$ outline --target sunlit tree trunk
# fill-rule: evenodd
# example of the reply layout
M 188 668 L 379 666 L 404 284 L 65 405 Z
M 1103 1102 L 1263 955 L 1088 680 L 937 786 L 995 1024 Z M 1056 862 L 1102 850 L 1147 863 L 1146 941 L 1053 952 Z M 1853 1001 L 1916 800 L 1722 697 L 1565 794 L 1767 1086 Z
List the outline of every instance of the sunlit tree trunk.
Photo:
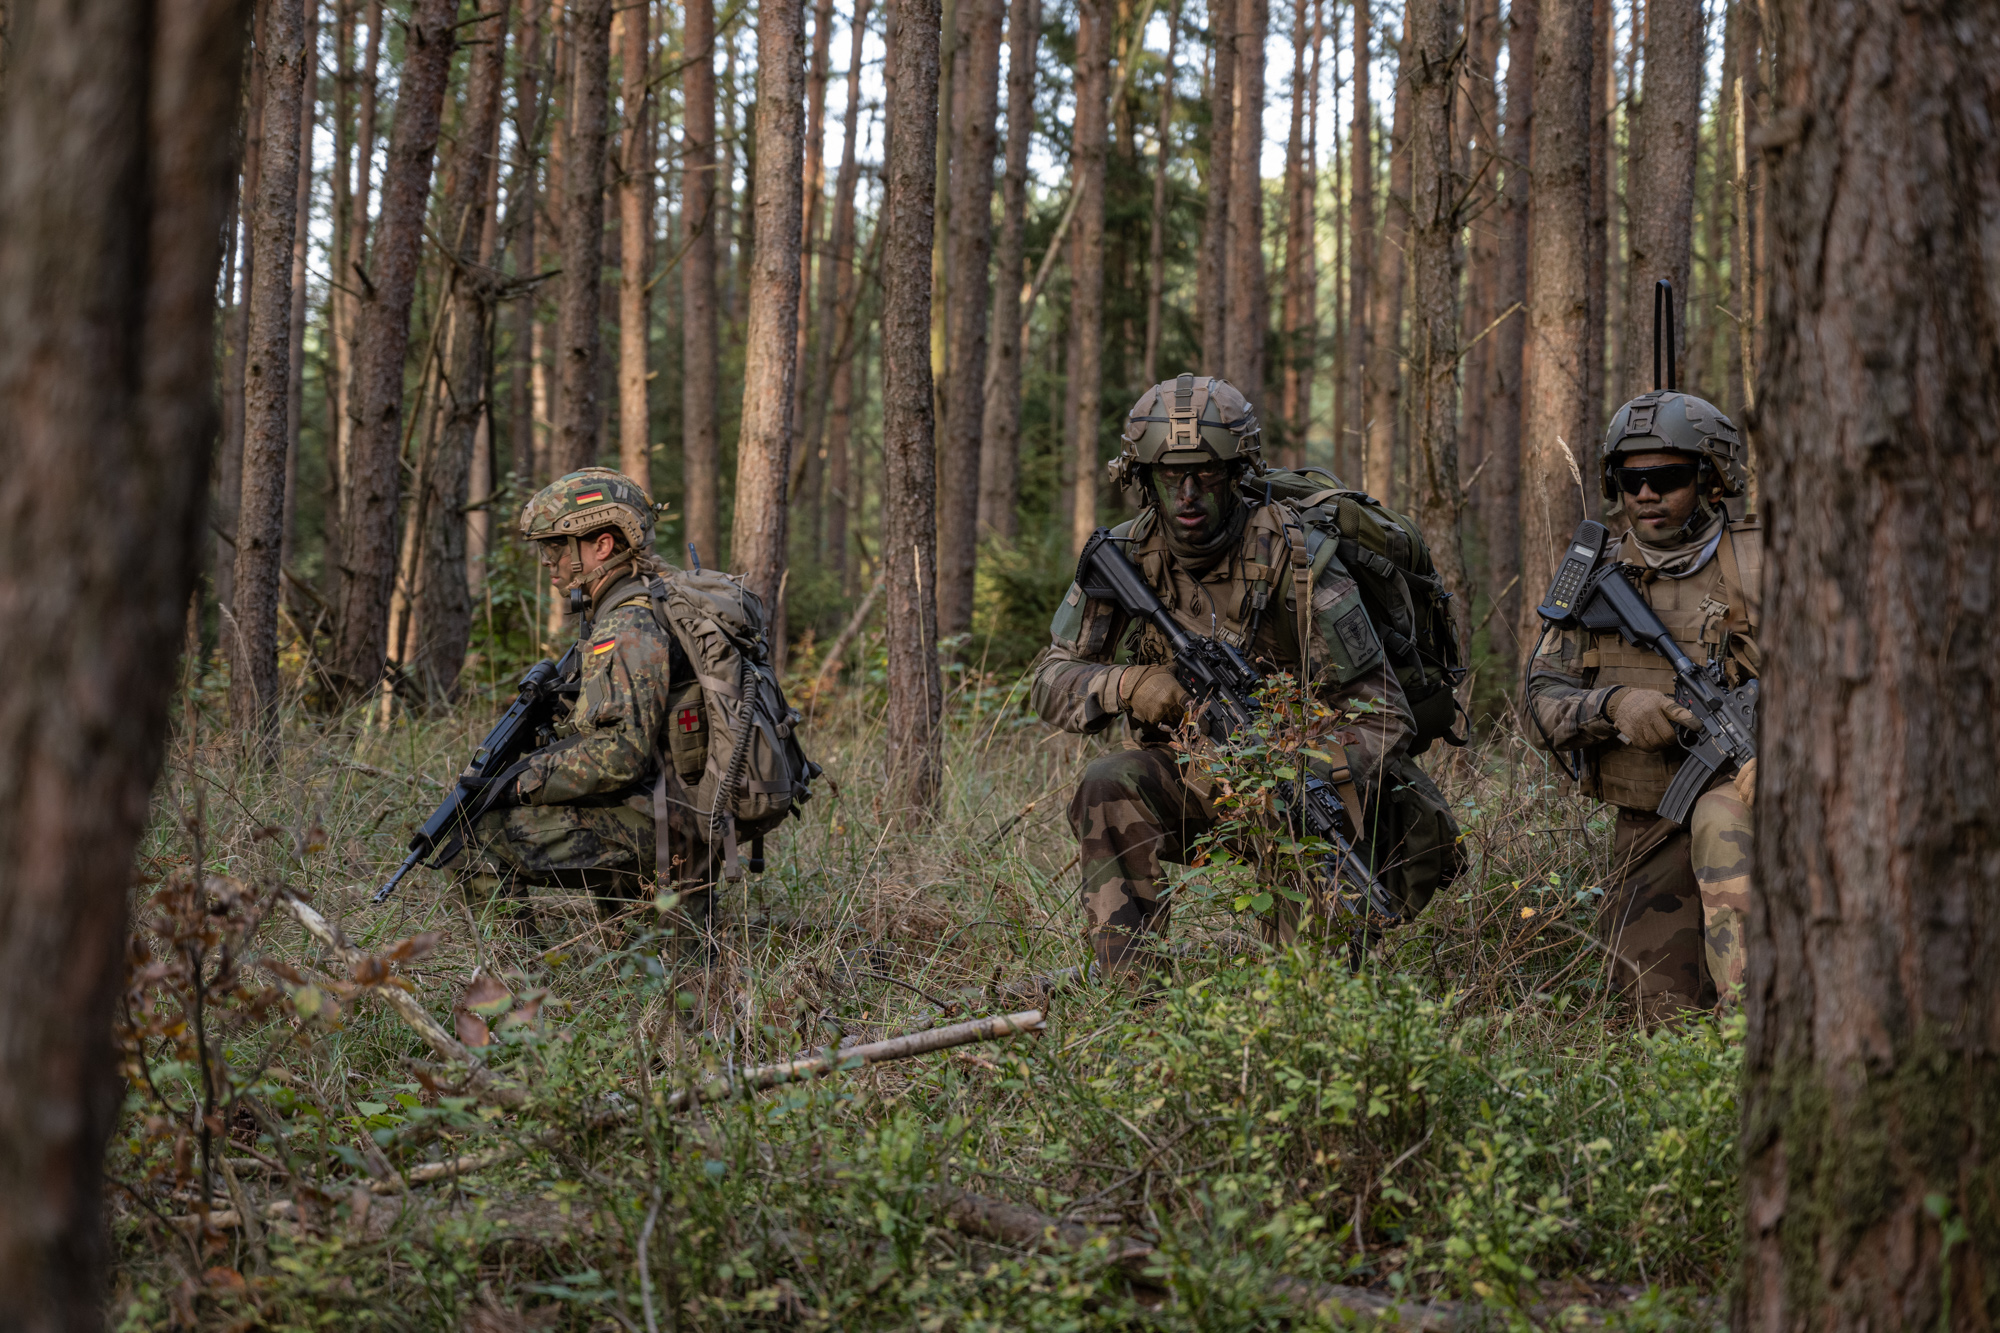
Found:
M 1619 381 L 1613 392 L 1622 399 L 1653 388 L 1654 349 L 1652 327 L 1654 284 L 1663 277 L 1672 281 L 1678 307 L 1690 294 L 1693 207 L 1703 76 L 1703 29 L 1701 0 L 1647 0 L 1645 25 L 1643 95 L 1631 108 L 1626 211 L 1630 219 Z M 1687 319 L 1676 320 L 1677 341 L 1684 349 Z
M 299 138 L 306 62 L 304 0 L 267 0 L 255 59 L 261 72 L 263 142 L 256 194 L 249 201 L 250 247 L 247 339 L 243 347 L 244 388 L 240 502 L 235 525 L 233 617 L 226 623 L 232 665 L 229 701 L 233 725 L 263 763 L 276 760 L 278 685 L 276 639 L 289 407 L 293 248 L 298 217 Z
M 1223 374 L 1260 409 L 1270 410 L 1264 398 L 1264 344 L 1269 322 L 1263 251 L 1262 149 L 1264 144 L 1265 52 L 1262 36 L 1268 25 L 1268 0 L 1236 0 L 1236 25 L 1229 195 L 1227 229 Z
M 718 408 L 719 338 L 716 279 L 718 247 L 716 202 L 717 176 L 713 0 L 687 0 L 683 36 L 687 63 L 683 71 L 682 217 L 686 252 L 682 261 L 683 305 L 683 421 L 685 540 L 712 563 L 720 560 Z
M 1175 105 L 1174 88 L 1182 7 L 1176 1 L 1168 17 L 1168 40 L 1160 89 L 1156 141 L 1156 158 L 1148 242 L 1147 293 L 1145 337 L 1142 378 L 1149 386 L 1159 380 L 1158 354 L 1162 330 L 1162 316 L 1165 282 L 1165 244 L 1169 179 L 1174 158 L 1172 132 Z
M 537 270 L 538 145 L 543 121 L 539 85 L 543 56 L 542 7 L 538 0 L 524 0 L 513 111 L 515 157 L 509 188 L 509 226 L 514 254 L 514 276 L 517 281 L 530 279 Z M 535 484 L 536 424 L 534 385 L 535 295 L 523 292 L 511 304 L 512 343 L 509 370 L 509 461 L 522 499 Z
M 557 405 L 553 470 L 560 475 L 599 461 L 603 364 L 600 322 L 604 233 L 603 185 L 606 161 L 610 38 L 614 8 L 612 0 L 578 0 L 571 31 L 573 46 L 561 179 L 563 271 L 557 321 Z
M 336 608 L 338 633 L 331 669 L 341 690 L 350 696 L 370 691 L 381 678 L 387 645 L 390 605 L 397 560 L 396 525 L 400 486 L 405 361 L 425 210 L 453 46 L 455 9 L 449 0 L 420 0 L 412 17 L 382 186 L 382 205 L 361 305 L 353 387 L 349 405 L 352 434 Z
M 1368 389 L 1375 373 L 1371 308 L 1375 263 L 1375 121 L 1370 74 L 1373 46 L 1370 0 L 1352 0 L 1353 42 L 1352 117 L 1350 127 L 1350 155 L 1347 340 L 1349 420 L 1337 423 L 1336 466 L 1349 468 L 1348 484 L 1368 485 L 1359 465 L 1366 456 L 1370 407 Z
M 1210 111 L 1209 139 L 1204 167 L 1207 196 L 1198 262 L 1197 301 L 1203 375 L 1225 374 L 1228 284 L 1229 216 L 1235 160 L 1233 120 L 1235 101 L 1237 12 L 1240 0 L 1208 0 L 1207 37 L 1213 69 L 1207 99 Z M 1246 168 L 1254 175 L 1258 169 L 1254 162 Z
M 828 101 L 833 13 L 832 0 L 819 0 L 815 7 L 812 62 L 808 79 L 803 241 L 797 374 L 792 494 L 803 507 L 808 528 L 805 549 L 817 558 L 823 548 L 827 473 L 824 455 L 824 432 L 830 387 L 838 280 L 826 215 L 826 176 L 823 145 Z
M 1770 198 L 1770 338 L 1758 412 L 1768 523 L 1755 877 L 1749 926 L 1743 1125 L 1745 1247 L 1735 1326 L 1754 1330 L 1990 1329 L 2000 1318 L 2000 1144 L 2000 646 L 2000 562 L 2000 234 L 2000 163 L 1991 146 L 1991 109 L 2000 103 L 2000 13 L 1989 6 L 1907 5 L 1884 0 L 1781 0 L 1771 8 L 1778 110 L 1766 124 Z
M 956 142 L 951 163 L 950 194 L 953 223 L 947 240 L 950 275 L 947 291 L 948 382 L 945 432 L 939 455 L 938 552 L 939 567 L 938 608 L 940 637 L 950 638 L 971 629 L 977 545 L 985 380 L 988 359 L 989 267 L 992 245 L 991 202 L 996 141 L 1002 0 L 955 0 L 956 18 L 962 32 L 954 57 L 952 125 Z
M 887 229 L 882 247 L 883 461 L 882 567 L 887 592 L 887 764 L 892 785 L 888 807 L 908 823 L 926 819 L 935 805 L 940 777 L 941 684 L 936 664 L 935 437 L 930 341 L 930 261 L 933 239 L 941 14 L 936 0 L 895 0 L 896 32 L 891 51 L 886 194 L 880 224 Z
M 1002 191 L 1002 215 L 995 260 L 995 281 L 984 420 L 982 424 L 979 532 L 1010 539 L 1018 535 L 1019 451 L 1024 345 L 1020 332 L 1024 269 L 1028 158 L 1033 126 L 1034 70 L 1040 17 L 1038 0 L 1009 0 L 1008 31 L 1009 58 L 1005 176 Z
M 1317 70 L 1317 61 L 1308 48 L 1317 48 L 1319 34 L 1316 21 L 1309 21 L 1305 0 L 1295 0 L 1293 34 L 1294 56 L 1291 87 L 1292 109 L 1283 200 L 1286 222 L 1284 281 L 1280 331 L 1282 444 L 1278 457 L 1283 466 L 1298 467 L 1305 462 L 1304 448 L 1310 420 L 1316 346 L 1315 166 L 1306 136 L 1308 119 L 1317 112 L 1318 88 L 1308 81 Z
M 7 5 L 8 66 L 0 129 L 9 150 L 0 157 L 0 582 L 0 624 L 35 627 L 9 639 L 9 688 L 0 694 L 0 1102 L 0 1283 L 9 1327 L 27 1333 L 66 1333 L 102 1327 L 109 1298 L 102 1151 L 117 1122 L 123 1088 L 109 1039 L 122 983 L 133 857 L 162 755 L 166 712 L 202 542 L 208 463 L 217 425 L 213 384 L 217 281 L 231 180 L 248 8 L 241 0 L 25 0 Z M 50 502 L 88 476 L 90 503 Z
M 1068 424 L 1067 452 L 1074 475 L 1069 521 L 1071 553 L 1078 553 L 1097 524 L 1099 456 L 1098 419 L 1100 415 L 1104 318 L 1103 242 L 1105 223 L 1105 182 L 1110 19 L 1105 0 L 1080 0 L 1076 83 L 1077 101 L 1072 152 L 1073 187 L 1079 197 L 1071 244 L 1072 350 L 1069 369 L 1074 405 Z
M 1392 503 L 1404 373 L 1402 332 L 1405 280 L 1405 255 L 1408 238 L 1410 189 L 1409 125 L 1411 98 L 1408 85 L 1409 45 L 1406 32 L 1399 44 L 1398 74 L 1388 150 L 1390 154 L 1389 193 L 1383 212 L 1382 232 L 1370 300 L 1371 344 L 1366 391 L 1367 427 L 1363 467 L 1364 489 L 1385 503 Z
M 850 591 L 852 565 L 848 527 L 851 480 L 849 461 L 855 358 L 862 333 L 855 308 L 858 286 L 854 272 L 858 138 L 862 60 L 870 6 L 868 0 L 857 0 L 851 26 L 842 154 L 836 192 L 830 253 L 821 270 L 823 340 L 820 362 L 821 379 L 814 396 L 827 398 L 827 468 L 826 551 L 839 577 L 843 593 Z
M 650 278 L 651 241 L 653 237 L 651 47 L 648 3 L 623 10 L 619 22 L 621 77 L 620 157 L 618 175 L 620 267 L 619 304 L 619 469 L 651 491 L 651 419 L 648 366 L 651 325 Z

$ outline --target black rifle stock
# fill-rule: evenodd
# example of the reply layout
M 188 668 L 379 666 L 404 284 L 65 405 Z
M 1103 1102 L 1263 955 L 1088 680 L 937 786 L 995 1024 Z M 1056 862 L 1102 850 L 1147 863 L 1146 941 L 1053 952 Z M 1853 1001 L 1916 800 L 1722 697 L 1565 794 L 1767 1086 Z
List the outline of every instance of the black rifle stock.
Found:
M 1755 757 L 1755 720 L 1759 686 L 1755 677 L 1733 690 L 1725 689 L 1718 667 L 1694 663 L 1683 651 L 1618 563 L 1600 564 L 1581 594 L 1567 600 L 1577 608 L 1572 617 L 1553 616 L 1545 604 L 1540 613 L 1553 625 L 1572 620 L 1595 632 L 1616 632 L 1628 642 L 1648 648 L 1668 660 L 1677 680 L 1676 701 L 1694 714 L 1700 732 L 1656 811 L 1676 824 L 1685 824 L 1693 806 L 1715 773 L 1727 765 L 1737 769 Z M 1603 526 L 1586 519 L 1571 540 L 1572 551 L 1585 546 L 1605 549 Z M 1553 589 L 1549 601 L 1557 601 Z
M 411 839 L 409 854 L 395 873 L 371 899 L 377 905 L 386 900 L 410 871 L 427 859 L 434 866 L 450 859 L 462 846 L 473 821 L 486 812 L 498 792 L 494 782 L 535 745 L 537 733 L 551 723 L 558 703 L 571 694 L 580 648 L 573 644 L 560 661 L 543 660 L 531 668 L 520 681 L 516 700 L 492 728 L 446 796 Z
M 1234 647 L 1215 638 L 1190 633 L 1177 622 L 1107 529 L 1099 528 L 1087 542 L 1079 559 L 1076 582 L 1086 596 L 1114 604 L 1128 616 L 1155 625 L 1171 646 L 1175 676 L 1202 709 L 1204 734 L 1221 744 L 1259 712 L 1256 694 L 1265 676 Z M 1401 918 L 1386 890 L 1354 845 L 1353 831 L 1359 828 L 1358 812 L 1349 811 L 1332 785 L 1311 774 L 1304 779 L 1302 797 L 1291 782 L 1279 782 L 1279 797 L 1307 835 L 1321 839 L 1334 849 L 1325 870 L 1338 917 L 1357 916 L 1337 888 L 1342 877 L 1353 883 L 1367 904 L 1367 914 L 1393 925 Z

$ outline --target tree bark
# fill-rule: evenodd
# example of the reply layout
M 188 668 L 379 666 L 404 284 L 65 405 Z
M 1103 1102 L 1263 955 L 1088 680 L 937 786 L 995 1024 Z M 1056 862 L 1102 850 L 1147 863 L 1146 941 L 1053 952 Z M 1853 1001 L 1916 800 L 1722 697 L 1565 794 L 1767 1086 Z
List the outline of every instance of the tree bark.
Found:
M 820 366 L 822 377 L 814 396 L 828 398 L 826 550 L 845 594 L 849 590 L 851 573 L 848 532 L 851 474 L 849 458 L 854 377 L 853 365 L 861 332 L 856 321 L 858 286 L 854 269 L 856 218 L 855 199 L 858 181 L 857 150 L 863 54 L 870 0 L 858 0 L 852 16 L 842 154 L 835 199 L 830 260 L 821 272 L 823 345 Z
M 1075 400 L 1068 424 L 1067 452 L 1074 472 L 1070 514 L 1071 554 L 1078 554 L 1097 525 L 1099 456 L 1098 421 L 1101 409 L 1102 351 L 1104 316 L 1102 255 L 1105 225 L 1105 182 L 1110 21 L 1105 0 L 1079 0 L 1076 95 L 1071 171 L 1079 203 L 1072 232 L 1071 279 L 1072 287 L 1070 385 Z
M 730 561 L 765 604 L 780 632 L 785 621 L 779 594 L 787 560 L 788 515 L 786 491 L 791 448 L 793 385 L 799 296 L 802 193 L 801 169 L 804 30 L 801 0 L 765 0 L 758 21 L 758 93 L 755 113 L 756 161 L 753 184 L 754 250 L 748 299 L 743 401 Z M 772 646 L 782 662 L 784 634 L 776 632 Z
M 1592 0 L 1592 26 L 1591 95 L 1587 283 L 1590 305 L 1589 327 L 1590 345 L 1586 360 L 1590 430 L 1586 438 L 1595 439 L 1604 420 L 1608 361 L 1610 207 L 1616 152 L 1611 129 L 1617 95 L 1617 82 L 1613 67 L 1612 0 Z M 1595 514 L 1594 499 L 1586 498 L 1586 509 Z
M 226 263 L 236 266 L 234 275 L 225 270 L 229 303 L 223 313 L 224 341 L 221 379 L 222 427 L 217 449 L 213 525 L 213 590 L 220 614 L 220 656 L 226 661 L 233 655 L 235 635 L 229 624 L 234 608 L 235 535 L 240 504 L 246 420 L 247 365 L 252 293 L 255 282 L 255 209 L 260 190 L 262 126 L 265 99 L 262 62 L 256 55 L 262 44 L 268 0 L 254 4 L 249 80 L 242 124 L 242 164 L 231 221 Z
M 1001 219 L 995 264 L 995 284 L 984 419 L 982 425 L 978 524 L 981 534 L 1012 540 L 1018 535 L 1019 449 L 1024 343 L 1021 333 L 1021 289 L 1024 277 L 1028 157 L 1033 127 L 1034 71 L 1040 18 L 1038 0 L 1009 0 L 1008 31 L 1009 54 L 1006 160 Z
M 300 134 L 306 60 L 304 0 L 266 0 L 255 59 L 260 67 L 262 147 L 256 191 L 248 218 L 253 238 L 246 269 L 251 276 L 243 358 L 244 382 L 240 498 L 236 510 L 232 618 L 226 623 L 232 668 L 228 702 L 236 734 L 252 742 L 255 759 L 267 764 L 276 760 L 279 692 L 276 640 L 289 416 L 293 252 L 297 222 Z
M 1317 70 L 1317 59 L 1308 60 L 1308 42 L 1316 49 L 1319 36 L 1316 24 L 1309 23 L 1305 0 L 1294 0 L 1294 55 L 1290 99 L 1292 104 L 1283 198 L 1286 220 L 1286 241 L 1281 314 L 1281 398 L 1278 460 L 1284 467 L 1300 467 L 1305 461 L 1304 445 L 1310 422 L 1312 387 L 1316 357 L 1316 290 L 1315 223 L 1316 170 L 1306 135 L 1309 107 L 1316 115 L 1318 86 L 1308 80 Z
M 1509 20 L 1505 123 L 1502 137 L 1503 177 L 1495 313 L 1522 306 L 1485 336 L 1494 343 L 1494 372 L 1488 380 L 1488 428 L 1484 519 L 1489 583 L 1497 608 L 1492 612 L 1490 642 L 1504 661 L 1517 656 L 1517 645 L 1510 645 L 1521 602 L 1521 493 L 1524 350 L 1529 264 L 1530 168 L 1535 120 L 1534 85 L 1539 33 L 1539 0 L 1513 0 Z
M 2000 270 L 2000 166 L 1990 146 L 1990 109 L 2000 101 L 2000 14 L 1985 6 L 1900 5 L 1883 0 L 1786 0 L 1772 7 L 1777 103 L 1762 140 L 1770 154 L 1770 339 L 1758 415 L 1771 512 L 1762 638 L 1772 669 L 1765 678 L 1748 969 L 1743 1126 L 1745 1248 L 1736 1327 L 1763 1330 L 1988 1329 L 2000 1318 L 2000 1208 L 1993 1128 L 2000 1120 L 2000 628 L 1993 615 L 2000 523 L 2000 304 L 1990 275 Z
M 683 37 L 687 63 L 683 71 L 682 221 L 686 237 L 682 262 L 683 326 L 682 430 L 683 434 L 684 535 L 687 542 L 713 562 L 720 561 L 718 405 L 719 343 L 716 278 L 717 260 L 717 175 L 713 0 L 686 0 Z
M 560 475 L 597 463 L 600 446 L 602 365 L 601 312 L 610 38 L 614 8 L 612 0 L 580 0 L 574 10 L 573 53 L 561 181 L 564 202 L 562 224 L 563 273 L 557 319 L 557 413 L 553 471 Z
M 543 126 L 539 75 L 543 58 L 542 7 L 537 0 L 524 0 L 513 113 L 515 159 L 509 191 L 509 228 L 515 253 L 513 278 L 518 282 L 532 281 L 537 272 L 538 147 Z M 524 498 L 535 486 L 536 422 L 534 383 L 536 297 L 532 288 L 514 298 L 512 306 L 512 343 L 509 371 L 509 457 L 519 498 Z
M 454 41 L 455 6 L 448 0 L 419 0 L 408 29 L 408 45 L 391 133 L 370 275 L 363 289 L 350 409 L 352 443 L 343 523 L 337 603 L 338 633 L 330 669 L 341 692 L 352 698 L 373 689 L 381 678 L 386 653 L 390 606 L 397 561 L 396 524 L 401 476 L 400 452 L 405 360 L 424 217 Z
M 378 86 L 377 74 L 383 22 L 381 0 L 367 0 L 362 64 L 353 77 L 357 100 L 352 187 L 345 190 L 342 233 L 343 242 L 337 246 L 339 280 L 328 296 L 333 340 L 339 352 L 331 415 L 332 467 L 336 483 L 330 487 L 329 549 L 342 549 L 347 539 L 348 513 L 351 501 L 354 425 L 350 412 L 357 377 L 360 333 L 369 243 Z M 333 593 L 338 594 L 337 562 L 330 562 L 327 574 Z M 347 179 L 346 160 L 342 160 L 342 180 Z
M 939 454 L 938 629 L 943 639 L 966 633 L 971 629 L 978 535 L 980 469 L 982 452 L 992 238 L 991 213 L 996 142 L 1002 0 L 956 0 L 956 17 L 962 31 L 955 56 L 953 124 L 956 140 L 950 170 L 951 227 L 947 239 L 950 276 L 947 288 L 948 383 L 944 442 Z
M 473 42 L 464 111 L 445 184 L 442 239 L 448 247 L 450 328 L 436 409 L 442 416 L 438 438 L 424 471 L 424 491 L 417 505 L 422 518 L 422 540 L 413 593 L 413 625 L 401 644 L 404 673 L 427 699 L 454 700 L 471 632 L 471 595 L 467 575 L 465 511 L 479 426 L 488 411 L 486 391 L 491 372 L 491 325 L 495 300 L 487 209 L 492 175 L 497 169 L 500 96 L 505 77 L 506 7 L 503 3 L 491 19 L 467 30 Z
M 1197 298 L 1203 375 L 1226 375 L 1227 316 L 1229 259 L 1229 214 L 1235 153 L 1233 120 L 1235 99 L 1238 0 L 1208 0 L 1208 38 L 1213 68 L 1207 99 L 1211 117 L 1205 166 L 1207 196 L 1197 273 Z M 1254 175 L 1258 168 L 1253 161 L 1248 168 Z M 1248 395 L 1250 386 L 1239 386 Z
M 621 150 L 618 177 L 620 265 L 619 308 L 619 469 L 651 492 L 651 420 L 648 366 L 651 322 L 650 299 L 651 240 L 653 236 L 651 50 L 648 3 L 623 10 L 620 26 L 621 95 Z
M 1236 0 L 1237 11 L 1231 136 L 1231 169 L 1227 218 L 1226 297 L 1224 304 L 1224 376 L 1253 403 L 1264 407 L 1264 344 L 1269 321 L 1264 268 L 1261 157 L 1264 139 L 1265 51 L 1263 36 L 1268 25 L 1268 0 Z
M 0 704 L 0 1146 L 0 1278 L 10 1327 L 33 1333 L 102 1327 L 111 1254 L 103 1219 L 102 1151 L 117 1122 L 123 1085 L 109 1041 L 122 980 L 132 861 L 161 759 L 176 656 L 204 547 L 202 521 L 217 418 L 213 385 L 217 280 L 232 181 L 248 4 L 199 0 L 29 0 L 7 7 L 9 58 L 0 131 L 10 149 L 0 157 L 0 460 L 0 623 L 30 631 L 10 639 L 10 686 Z M 50 503 L 82 474 L 90 477 L 90 503 Z
M 1168 40 L 1159 95 L 1159 113 L 1156 134 L 1156 158 L 1148 246 L 1148 278 L 1146 324 L 1142 380 L 1149 386 L 1158 382 L 1158 354 L 1161 337 L 1165 271 L 1165 239 L 1170 171 L 1173 162 L 1172 129 L 1175 103 L 1174 95 L 1181 9 L 1177 0 L 1168 17 Z
M 1763 102 L 1762 66 L 1763 27 L 1760 10 L 1740 3 L 1731 11 L 1739 26 L 1736 76 L 1735 138 L 1737 239 L 1731 262 L 1737 309 L 1738 355 L 1746 421 L 1755 410 L 1760 357 L 1759 347 L 1764 307 L 1764 221 L 1763 154 L 1752 147 L 1760 127 Z
M 1371 346 L 1366 390 L 1367 418 L 1363 470 L 1364 490 L 1385 503 L 1393 503 L 1396 449 L 1399 432 L 1404 368 L 1402 331 L 1410 198 L 1409 124 L 1411 99 L 1409 88 L 1410 50 L 1407 29 L 1399 42 L 1398 74 L 1390 139 L 1389 195 L 1383 210 L 1382 237 L 1370 296 Z
M 1645 25 L 1643 97 L 1630 109 L 1628 174 L 1625 196 L 1630 225 L 1618 395 L 1624 399 L 1654 387 L 1652 322 L 1654 284 L 1663 277 L 1672 281 L 1678 310 L 1689 296 L 1694 191 L 1700 127 L 1700 98 L 1703 80 L 1703 28 L 1701 0 L 1648 0 Z M 1686 319 L 1676 318 L 1677 355 L 1686 345 Z M 1664 375 L 1664 351 L 1659 358 Z
M 810 65 L 807 81 L 801 260 L 793 416 L 794 441 L 787 495 L 804 510 L 807 528 L 806 552 L 817 559 L 821 543 L 824 479 L 821 452 L 831 349 L 828 345 L 835 283 L 826 237 L 824 144 L 833 17 L 832 0 L 816 0 Z
M 305 340 L 308 319 L 310 226 L 295 225 L 291 260 L 292 300 L 289 325 L 286 447 L 286 465 L 279 554 L 282 570 L 295 562 L 297 482 L 303 423 Z M 313 181 L 313 146 L 319 86 L 318 61 L 318 6 L 314 3 L 305 14 L 303 87 L 297 156 L 298 166 L 294 216 L 310 219 Z
M 930 354 L 930 266 L 935 208 L 935 172 L 941 15 L 937 0 L 895 0 L 896 33 L 891 51 L 886 196 L 879 225 L 887 228 L 882 249 L 883 439 L 884 464 L 882 561 L 887 593 L 889 807 L 906 823 L 921 823 L 935 807 L 941 767 L 940 742 L 941 686 L 936 662 L 934 417 Z
M 1462 642 L 1469 634 L 1469 597 L 1462 551 L 1461 520 L 1463 506 L 1457 452 L 1460 335 L 1458 235 L 1461 225 L 1462 182 L 1453 168 L 1460 155 L 1454 139 L 1453 101 L 1457 85 L 1458 8 L 1453 0 L 1412 0 L 1408 10 L 1410 55 L 1408 81 L 1412 99 L 1412 181 L 1410 241 L 1414 300 L 1410 373 L 1413 392 L 1411 471 L 1412 509 L 1430 547 L 1438 573 L 1450 595 Z
M 1584 514 L 1581 462 L 1592 458 L 1594 417 L 1589 360 L 1598 342 L 1593 338 L 1588 223 L 1593 202 L 1595 93 L 1593 0 L 1541 0 L 1533 74 L 1535 119 L 1531 152 L 1527 227 L 1529 252 L 1520 469 L 1521 596 L 1517 637 L 1524 651 L 1538 639 L 1542 625 L 1532 609 L 1549 584 L 1567 540 Z
M 1462 470 L 1468 478 L 1484 478 L 1481 468 L 1489 443 L 1493 392 L 1499 371 L 1492 337 L 1479 338 L 1501 308 L 1498 303 L 1501 203 L 1498 188 L 1503 167 L 1500 156 L 1497 72 L 1501 25 L 1499 0 L 1472 0 L 1465 10 L 1465 56 L 1454 92 L 1455 144 L 1467 198 L 1460 250 L 1465 273 L 1461 318 L 1462 372 L 1462 408 L 1458 446 Z M 1470 494 L 1474 525 L 1482 532 L 1486 498 L 1482 490 Z
M 1351 154 L 1348 274 L 1348 384 L 1349 420 L 1336 423 L 1339 441 L 1336 451 L 1336 471 L 1347 465 L 1357 470 L 1367 455 L 1369 420 L 1369 387 L 1376 372 L 1371 309 L 1375 260 L 1375 120 L 1370 74 L 1373 53 L 1371 0 L 1353 0 L 1353 72 L 1350 147 Z M 1367 485 L 1365 474 L 1358 470 L 1344 474 L 1352 484 Z

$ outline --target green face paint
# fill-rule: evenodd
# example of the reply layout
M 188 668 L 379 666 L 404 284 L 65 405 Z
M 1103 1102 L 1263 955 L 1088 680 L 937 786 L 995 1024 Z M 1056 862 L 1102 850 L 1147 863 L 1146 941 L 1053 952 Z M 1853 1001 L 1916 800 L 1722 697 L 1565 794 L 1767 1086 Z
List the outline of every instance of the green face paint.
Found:
M 1198 545 L 1214 538 L 1224 528 L 1232 498 L 1230 469 L 1226 465 L 1212 464 L 1204 467 L 1156 466 L 1151 471 L 1151 485 L 1164 523 L 1170 534 L 1186 543 Z

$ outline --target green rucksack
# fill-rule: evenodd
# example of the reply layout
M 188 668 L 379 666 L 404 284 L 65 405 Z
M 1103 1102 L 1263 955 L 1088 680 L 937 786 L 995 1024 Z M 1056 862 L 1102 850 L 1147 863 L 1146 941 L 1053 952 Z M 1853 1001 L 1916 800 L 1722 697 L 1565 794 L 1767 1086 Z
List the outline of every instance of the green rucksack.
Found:
M 1364 607 L 1410 704 L 1417 725 L 1410 753 L 1421 754 L 1436 740 L 1463 747 L 1466 738 L 1452 730 L 1461 711 L 1454 690 L 1466 675 L 1463 652 L 1449 608 L 1449 597 L 1416 522 L 1363 492 L 1343 489 L 1334 475 L 1317 467 L 1296 471 L 1272 468 L 1243 482 L 1250 496 L 1280 501 L 1298 512 L 1305 530 L 1314 580 L 1336 555 L 1357 581 Z

